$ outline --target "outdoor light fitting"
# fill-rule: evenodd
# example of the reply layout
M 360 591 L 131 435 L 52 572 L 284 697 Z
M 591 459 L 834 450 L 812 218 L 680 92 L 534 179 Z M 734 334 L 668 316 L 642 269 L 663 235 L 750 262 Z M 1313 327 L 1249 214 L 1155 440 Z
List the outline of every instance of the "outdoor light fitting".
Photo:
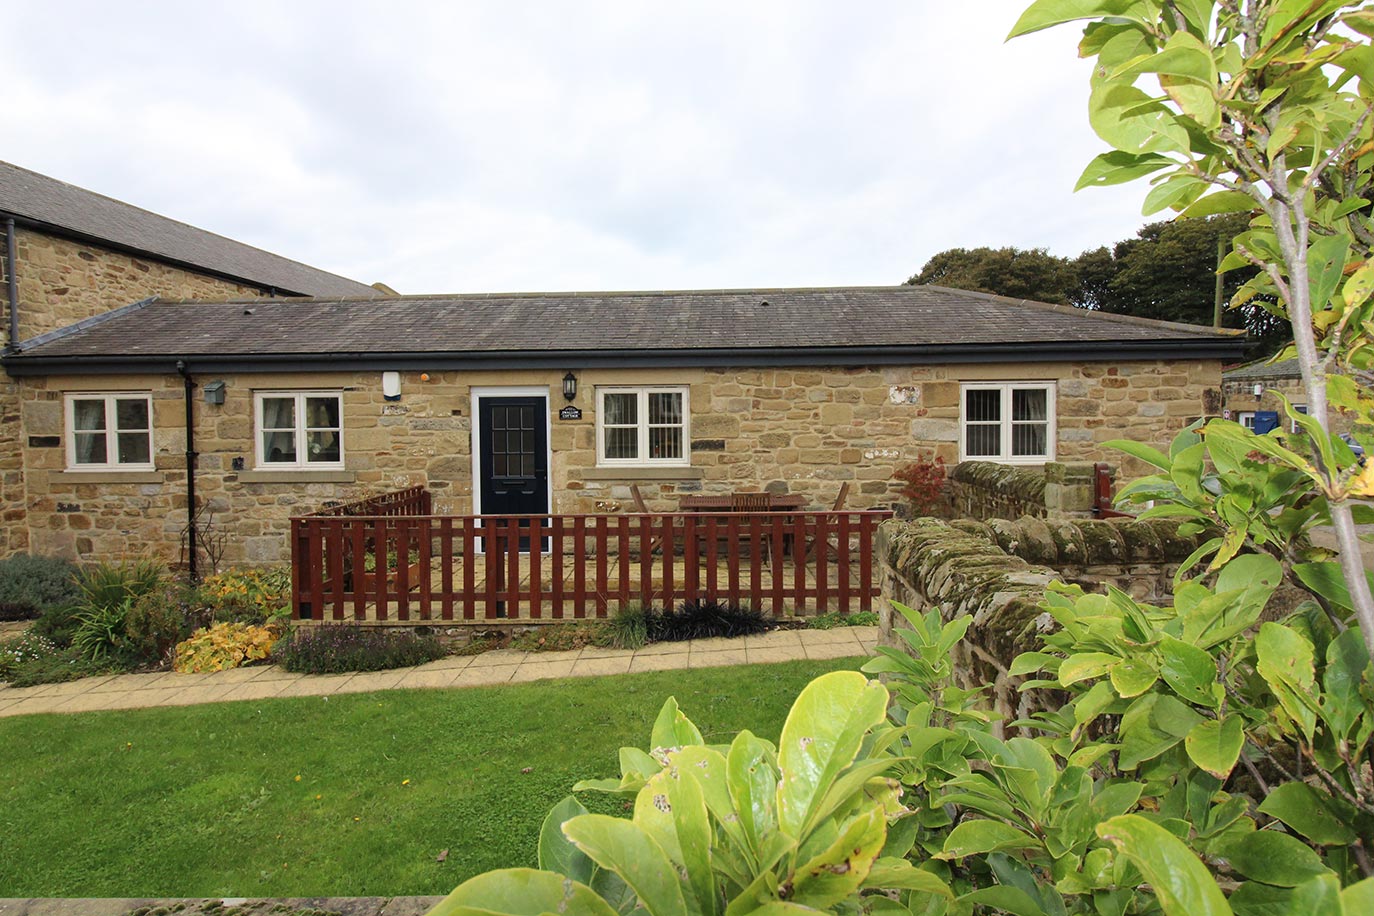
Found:
M 577 391 L 577 377 L 570 371 L 562 378 L 562 389 L 564 398 L 570 402 L 575 400 Z
M 1262 397 L 1263 391 L 1263 387 L 1262 383 L 1256 383 L 1253 387 L 1253 394 L 1258 402 Z

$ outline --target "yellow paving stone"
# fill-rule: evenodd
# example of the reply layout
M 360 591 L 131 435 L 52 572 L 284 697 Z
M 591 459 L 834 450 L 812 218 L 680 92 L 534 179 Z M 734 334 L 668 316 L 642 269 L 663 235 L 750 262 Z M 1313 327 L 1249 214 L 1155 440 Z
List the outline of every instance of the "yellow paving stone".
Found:
M 700 668 L 747 664 L 746 649 L 726 649 L 714 651 L 693 651 L 690 656 L 689 668 Z
M 511 678 L 511 682 L 525 682 L 553 678 L 561 678 L 570 676 L 576 663 L 573 659 L 558 661 L 546 661 L 542 660 L 530 661 L 518 666 Z
M 293 680 L 304 676 L 300 673 L 290 671 L 280 665 L 260 666 L 260 672 L 254 680 L 255 683 L 259 682 L 279 680 Z
M 573 662 L 579 658 L 583 650 L 580 648 L 571 650 L 557 650 L 532 652 L 529 659 L 524 663 L 527 664 L 535 660 L 540 660 L 550 662 Z
M 509 682 L 519 666 L 515 664 L 504 664 L 502 665 L 470 666 L 460 671 L 451 685 L 456 687 L 496 685 Z
M 442 688 L 451 686 L 463 669 L 455 668 L 432 669 L 425 666 L 421 666 L 406 673 L 397 685 L 398 689 Z
M 115 705 L 110 708 L 119 709 L 144 708 L 168 705 L 181 691 L 174 688 L 153 688 L 151 689 L 138 690 L 112 696 L 111 699 Z
M 221 701 L 237 688 L 231 685 L 214 686 L 210 685 L 196 685 L 178 689 L 166 705 L 173 706 L 184 706 Z
M 790 661 L 806 658 L 804 651 L 800 645 L 794 646 L 750 648 L 745 650 L 748 663 L 769 663 Z
M 96 685 L 109 679 L 109 675 L 93 678 L 85 678 L 74 681 L 45 685 L 48 689 L 36 695 L 69 697 L 91 691 Z
M 636 673 L 650 671 L 658 671 L 678 669 L 684 667 L 684 663 L 689 662 L 689 653 L 680 653 L 672 655 L 636 655 L 631 661 L 629 673 Z
M 589 657 L 585 655 L 576 662 L 572 668 L 571 675 L 576 677 L 591 676 L 602 676 L 623 674 L 629 671 L 632 659 L 632 653 L 625 651 L 620 651 L 615 656 Z
M 327 696 L 337 692 L 342 685 L 355 675 L 350 674 L 338 675 L 306 676 L 297 681 L 287 684 L 278 695 L 282 697 L 299 696 Z
M 634 652 L 636 658 L 652 657 L 662 655 L 672 655 L 689 653 L 689 643 L 685 641 L 673 641 L 671 642 L 663 642 L 651 643 Z
M 254 680 L 268 670 L 268 666 L 242 666 L 213 673 L 214 682 L 221 684 L 234 684 L 248 682 Z M 165 686 L 161 684 L 156 686 Z
M 829 659 L 862 656 L 866 654 L 857 643 L 836 643 L 813 645 L 805 646 L 806 657 L 810 659 Z
M 256 680 L 246 683 L 207 688 L 195 688 L 218 693 L 212 701 L 216 702 L 245 701 L 266 699 L 278 696 L 292 682 L 278 679 Z
M 471 662 L 465 670 L 481 667 L 506 666 L 517 665 L 525 661 L 529 653 L 512 650 L 494 650 L 473 657 Z
M 9 705 L 0 711 L 0 715 L 5 717 L 29 714 L 40 714 L 56 712 L 57 708 L 69 699 L 65 697 L 41 696 L 29 696 Z
M 741 649 L 743 645 L 742 640 L 722 637 L 691 640 L 689 644 L 690 652 L 695 653 L 699 651 L 711 652 L 716 651 Z
M 153 674 L 125 674 L 112 677 L 102 683 L 96 685 L 92 688 L 92 692 L 124 692 L 135 691 L 152 687 L 155 681 L 162 679 L 165 673 L 155 673 Z
M 386 671 L 359 673 L 354 676 L 338 689 L 338 693 L 353 693 L 388 690 L 396 687 L 405 675 L 406 669 Z
M 746 636 L 743 640 L 745 649 L 763 648 L 794 647 L 800 649 L 801 641 L 797 631 L 785 630 L 778 630 L 766 634 Z
M 421 671 L 460 670 L 467 667 L 471 664 L 473 656 L 445 656 L 445 657 L 423 664 L 408 670 Z
M 803 645 L 809 647 L 815 645 L 835 644 L 837 643 L 853 645 L 857 651 L 860 644 L 859 638 L 852 632 L 852 628 L 844 627 L 839 627 L 828 630 L 805 630 L 797 631 Z
M 588 646 L 583 649 L 580 657 L 581 661 L 596 659 L 616 659 L 623 658 L 628 659 L 636 654 L 636 650 L 605 647 L 596 647 Z

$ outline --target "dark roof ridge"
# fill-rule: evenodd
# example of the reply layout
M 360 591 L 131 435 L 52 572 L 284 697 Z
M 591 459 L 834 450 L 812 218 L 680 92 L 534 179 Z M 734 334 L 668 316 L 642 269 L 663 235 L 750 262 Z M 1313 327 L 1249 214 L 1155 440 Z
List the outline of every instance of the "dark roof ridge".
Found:
M 1033 307 L 1041 310 L 1089 316 L 1094 316 L 1098 320 L 1108 320 L 1146 327 L 1166 328 L 1185 332 L 1231 336 L 1242 336 L 1247 332 L 1243 329 L 1216 328 L 1205 326 L 1081 308 L 1076 306 L 1051 303 L 1034 300 L 929 284 L 919 284 L 928 288 L 957 293 L 961 293 L 1024 307 Z
M 72 324 L 21 341 L 13 348 L 15 353 L 21 352 L 27 349 L 63 339 L 111 320 L 140 310 L 160 300 L 156 295 L 124 306 L 92 316 Z

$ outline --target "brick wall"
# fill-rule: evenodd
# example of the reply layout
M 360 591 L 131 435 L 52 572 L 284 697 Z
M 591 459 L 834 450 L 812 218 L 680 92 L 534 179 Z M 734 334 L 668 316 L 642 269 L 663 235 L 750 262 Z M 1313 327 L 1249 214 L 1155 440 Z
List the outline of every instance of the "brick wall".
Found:
M 893 468 L 926 453 L 957 458 L 959 381 L 1052 380 L 1058 387 L 1057 457 L 1063 462 L 1106 458 L 1101 442 L 1123 435 L 1162 444 L 1216 396 L 1221 367 L 1214 362 L 1183 365 L 1141 361 L 1110 366 L 1060 364 L 858 369 L 676 370 L 589 369 L 578 373 L 582 420 L 558 420 L 562 371 L 485 372 L 405 372 L 399 402 L 384 401 L 378 372 L 199 376 L 200 383 L 221 379 L 227 387 L 223 406 L 195 402 L 199 497 L 215 512 L 215 527 L 226 535 L 226 563 L 279 562 L 287 556 L 288 518 L 325 503 L 417 484 L 431 488 L 437 514 L 472 512 L 472 388 L 532 385 L 550 390 L 553 512 L 632 512 L 629 485 L 637 482 L 653 510 L 675 510 L 683 493 L 768 489 L 803 494 L 813 506 L 830 506 L 843 482 L 851 483 L 849 507 L 889 506 L 898 500 Z M 175 562 L 186 517 L 181 380 L 169 375 L 27 379 L 22 386 L 25 449 L 30 537 L 34 549 L 71 556 L 109 558 L 153 552 Z M 598 385 L 685 385 L 689 388 L 691 464 L 689 468 L 613 469 L 596 466 L 594 392 Z M 296 389 L 342 390 L 346 470 L 323 473 L 254 471 L 253 390 Z M 152 391 L 156 471 L 143 475 L 66 472 L 62 414 L 65 391 Z

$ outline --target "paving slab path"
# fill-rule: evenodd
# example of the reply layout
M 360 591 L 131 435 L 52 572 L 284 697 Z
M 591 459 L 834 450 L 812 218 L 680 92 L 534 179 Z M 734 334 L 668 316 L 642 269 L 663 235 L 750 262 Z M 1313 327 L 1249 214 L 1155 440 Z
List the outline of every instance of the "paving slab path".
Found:
M 44 713 L 67 713 L 265 699 L 275 697 L 316 696 L 398 689 L 488 686 L 556 678 L 592 676 L 811 659 L 831 659 L 871 654 L 879 638 L 879 627 L 843 627 L 827 630 L 777 630 L 757 636 L 654 643 L 634 651 L 590 647 L 566 651 L 530 652 L 499 649 L 472 656 L 449 656 L 417 667 L 354 674 L 308 675 L 289 672 L 279 666 L 257 665 L 204 675 L 162 672 L 94 677 L 63 683 L 19 688 L 0 686 L 0 717 Z M 10 912 L 0 908 L 0 916 L 10 916 Z

